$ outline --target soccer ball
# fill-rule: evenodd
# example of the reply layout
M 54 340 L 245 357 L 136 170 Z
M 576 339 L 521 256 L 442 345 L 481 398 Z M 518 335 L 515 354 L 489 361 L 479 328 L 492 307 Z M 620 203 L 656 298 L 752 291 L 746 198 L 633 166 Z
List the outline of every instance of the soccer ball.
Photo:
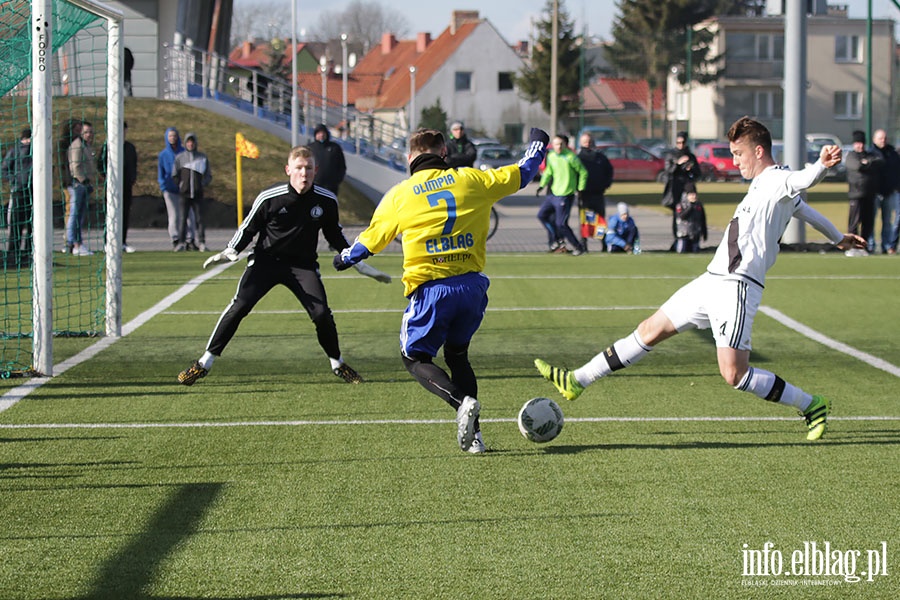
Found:
M 525 403 L 519 412 L 517 421 L 520 432 L 529 440 L 538 443 L 548 442 L 556 438 L 563 428 L 564 418 L 562 411 L 558 404 L 549 398 L 540 397 L 532 399 Z

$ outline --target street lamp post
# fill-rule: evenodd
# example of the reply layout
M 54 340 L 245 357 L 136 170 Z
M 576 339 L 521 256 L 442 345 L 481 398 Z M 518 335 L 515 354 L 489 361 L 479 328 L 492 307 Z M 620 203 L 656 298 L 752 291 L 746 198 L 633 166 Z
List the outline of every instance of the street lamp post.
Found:
M 297 82 L 298 77 L 297 54 L 297 30 L 296 7 L 296 0 L 291 0 L 292 28 L 292 84 L 291 107 L 291 139 L 292 147 L 298 146 L 299 128 L 299 121 L 298 123 L 299 109 L 298 87 Z
M 410 76 L 410 104 L 409 127 L 409 138 L 415 130 L 416 120 L 416 66 L 409 66 Z
M 346 33 L 342 33 L 341 36 L 342 58 L 342 119 L 344 129 L 348 128 L 347 118 L 348 98 L 348 52 L 347 39 L 348 37 Z
M 322 87 L 321 97 L 321 123 L 327 124 L 326 112 L 327 98 L 327 58 L 323 55 L 320 60 L 321 83 Z

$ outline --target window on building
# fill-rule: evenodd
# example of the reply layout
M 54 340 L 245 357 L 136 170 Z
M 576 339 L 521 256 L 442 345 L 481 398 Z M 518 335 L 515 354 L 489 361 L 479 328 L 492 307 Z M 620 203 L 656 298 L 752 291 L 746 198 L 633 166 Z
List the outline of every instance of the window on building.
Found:
M 854 35 L 839 35 L 835 37 L 835 62 L 842 63 L 862 63 L 862 58 L 861 37 Z
M 838 91 L 834 93 L 834 117 L 840 119 L 857 119 L 861 118 L 862 94 L 858 92 L 842 91 Z
M 471 87 L 472 79 L 472 72 L 465 72 L 459 71 L 455 73 L 455 91 L 470 91 L 472 86 Z
M 688 120 L 691 115 L 689 114 L 690 102 L 689 93 L 682 90 L 676 91 L 675 100 L 675 115 L 677 120 Z
M 784 60 L 784 34 L 752 33 L 728 33 L 726 38 L 728 59 L 740 62 L 755 61 L 771 62 Z
M 783 115 L 783 104 L 784 106 L 783 93 L 780 91 L 763 91 L 754 91 L 754 114 L 761 118 L 781 118 Z
M 510 91 L 514 89 L 514 72 L 498 72 L 498 91 Z

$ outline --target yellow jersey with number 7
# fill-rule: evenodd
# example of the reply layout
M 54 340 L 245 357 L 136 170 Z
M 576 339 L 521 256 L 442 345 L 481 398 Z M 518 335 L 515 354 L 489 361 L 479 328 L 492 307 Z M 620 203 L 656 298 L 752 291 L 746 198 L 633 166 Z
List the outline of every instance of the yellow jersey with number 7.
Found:
M 471 272 L 481 272 L 484 267 L 491 206 L 496 202 L 520 189 L 520 167 L 514 165 L 483 171 L 471 168 L 453 169 L 425 169 L 417 172 L 387 192 L 374 212 L 370 225 L 356 239 L 375 255 L 401 234 L 404 258 L 403 273 L 404 294 L 408 296 L 420 285 L 426 282 Z

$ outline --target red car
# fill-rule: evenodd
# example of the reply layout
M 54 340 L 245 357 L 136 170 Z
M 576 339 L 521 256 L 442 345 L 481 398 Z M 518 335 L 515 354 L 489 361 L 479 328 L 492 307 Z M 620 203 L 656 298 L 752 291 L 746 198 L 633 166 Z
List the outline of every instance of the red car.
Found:
M 645 148 L 636 144 L 618 143 L 597 143 L 596 148 L 605 154 L 614 168 L 614 181 L 665 181 L 665 161 Z
M 694 153 L 697 158 L 704 181 L 741 180 L 740 170 L 734 165 L 729 143 L 701 143 L 694 149 Z

